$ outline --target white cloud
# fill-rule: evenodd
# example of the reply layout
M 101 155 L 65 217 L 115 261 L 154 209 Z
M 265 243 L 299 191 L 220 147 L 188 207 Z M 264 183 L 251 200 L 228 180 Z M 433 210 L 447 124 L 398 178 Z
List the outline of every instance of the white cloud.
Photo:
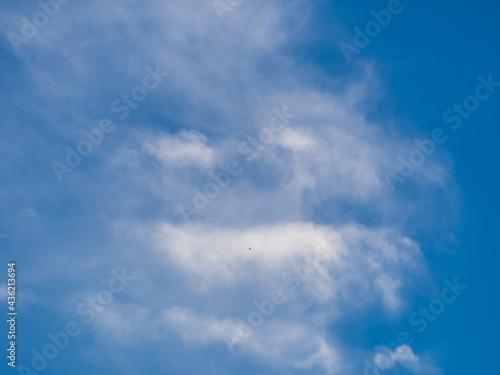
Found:
M 294 151 L 298 151 L 314 147 L 316 143 L 312 137 L 305 131 L 291 128 L 284 130 L 279 140 L 279 144 L 286 148 L 290 149 Z
M 166 340 L 175 333 L 180 336 L 187 347 L 208 347 L 214 345 L 227 351 L 225 334 L 238 334 L 241 322 L 255 309 L 251 301 L 267 299 L 273 289 L 279 288 L 287 295 L 284 304 L 276 305 L 275 312 L 247 338 L 240 342 L 234 355 L 257 358 L 274 368 L 283 370 L 293 368 L 307 369 L 320 368 L 326 374 L 337 374 L 352 366 L 338 337 L 329 333 L 327 327 L 340 325 L 353 314 L 371 306 L 383 305 L 386 310 L 397 312 L 401 306 L 401 292 L 413 279 L 411 275 L 425 270 L 418 244 L 387 229 L 369 229 L 355 225 L 335 228 L 307 223 L 294 223 L 237 229 L 203 225 L 176 225 L 162 223 L 153 228 L 144 226 L 132 229 L 131 236 L 145 240 L 145 247 L 156 250 L 153 263 L 148 268 L 148 273 L 160 272 L 175 275 L 175 285 L 162 284 L 162 295 L 176 294 L 182 298 L 159 297 L 157 291 L 141 287 L 141 294 L 133 297 L 133 304 L 109 306 L 101 315 L 96 330 L 104 340 L 130 345 L 141 336 L 148 335 L 150 340 Z M 282 278 L 285 273 L 289 276 L 305 273 L 301 288 L 294 292 Z M 314 266 L 306 267 L 307 258 L 320 254 Z M 146 332 L 140 329 L 145 323 L 151 328 Z
M 381 369 L 386 369 L 394 367 L 395 364 L 399 363 L 408 368 L 415 369 L 419 367 L 420 359 L 419 357 L 414 355 L 413 350 L 407 345 L 402 345 L 391 351 L 387 354 L 377 353 L 374 358 L 374 364 Z
M 204 168 L 209 168 L 213 166 L 215 159 L 215 153 L 213 149 L 207 145 L 208 139 L 198 132 L 190 131 L 182 131 L 179 135 L 164 136 L 154 140 L 145 141 L 144 147 L 147 152 L 153 155 L 164 165 L 169 167 L 180 168 L 193 165 Z
M 323 339 L 317 337 L 318 344 L 318 348 L 317 352 L 310 355 L 302 362 L 297 365 L 298 368 L 313 368 L 318 365 L 323 367 L 326 371 L 327 374 L 337 373 L 343 363 L 338 353 Z
M 312 280 L 311 292 L 319 303 L 340 297 L 349 299 L 348 291 L 352 288 L 371 301 L 377 296 L 381 296 L 386 308 L 390 310 L 398 310 L 400 306 L 399 292 L 406 274 L 423 269 L 422 257 L 417 244 L 386 229 L 369 229 L 353 225 L 338 228 L 302 223 L 294 223 L 255 227 L 246 230 L 214 227 L 206 225 L 196 225 L 174 226 L 163 222 L 153 234 L 156 248 L 166 255 L 166 261 L 184 273 L 189 279 L 196 280 L 202 291 L 222 286 L 237 287 L 253 281 L 258 274 L 261 279 L 270 281 L 281 277 L 282 273 L 288 270 L 291 264 L 300 264 L 306 258 L 315 254 L 321 243 L 330 257 L 321 265 L 323 272 L 316 273 Z
M 228 338 L 225 334 L 238 332 L 239 322 L 234 319 L 219 319 L 197 313 L 192 309 L 177 306 L 161 312 L 159 316 L 152 316 L 151 310 L 135 305 L 120 305 L 107 308 L 99 314 L 98 325 L 98 331 L 103 340 L 109 340 L 109 335 L 116 341 L 124 345 L 129 345 L 135 340 L 145 337 L 157 339 L 161 331 L 167 328 L 167 335 L 177 332 L 182 338 L 185 344 L 190 347 L 204 345 L 215 345 L 226 348 L 232 338 Z M 303 369 L 309 369 L 317 367 L 323 368 L 326 374 L 334 374 L 344 365 L 338 350 L 321 335 L 315 332 L 315 327 L 300 322 L 286 321 L 274 319 L 267 322 L 265 328 L 255 330 L 249 338 L 240 341 L 240 345 L 236 347 L 235 355 L 248 356 L 257 356 L 266 361 L 274 368 L 293 367 Z M 146 324 L 149 328 L 146 333 L 141 327 Z M 127 313 L 122 312 L 127 307 Z

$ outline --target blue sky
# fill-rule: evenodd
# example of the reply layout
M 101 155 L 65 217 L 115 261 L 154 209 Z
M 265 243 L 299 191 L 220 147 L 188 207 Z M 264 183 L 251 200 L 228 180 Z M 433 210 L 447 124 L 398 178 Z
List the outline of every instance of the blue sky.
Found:
M 367 2 L 302 0 L 276 1 L 154 1 L 60 2 L 43 1 L 2 4 L 0 49 L 2 134 L 0 138 L 0 263 L 5 271 L 0 281 L 5 317 L 7 312 L 7 262 L 15 259 L 17 267 L 16 369 L 9 367 L 7 357 L 0 365 L 3 374 L 135 374 L 140 373 L 229 374 L 460 374 L 497 372 L 497 253 L 495 249 L 499 207 L 497 165 L 498 114 L 500 100 L 499 3 L 491 0 L 429 3 L 418 0 Z M 32 361 L 37 352 L 46 357 L 53 345 L 49 333 L 61 338 L 55 357 Z M 7 323 L 0 323 L 2 348 L 8 349 Z M 341 46 L 347 44 L 357 51 L 346 58 Z M 374 12 L 380 15 L 385 26 L 374 24 Z

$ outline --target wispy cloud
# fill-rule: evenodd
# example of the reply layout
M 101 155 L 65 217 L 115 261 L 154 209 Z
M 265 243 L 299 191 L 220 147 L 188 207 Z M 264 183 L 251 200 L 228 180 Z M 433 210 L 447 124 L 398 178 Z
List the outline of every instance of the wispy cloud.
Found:
M 398 364 L 409 369 L 414 373 L 419 374 L 441 374 L 442 372 L 440 369 L 424 361 L 418 356 L 415 355 L 411 347 L 407 345 L 402 345 L 392 350 L 392 351 L 386 348 L 378 348 L 381 349 L 385 349 L 385 353 L 377 353 L 374 357 L 374 362 L 376 366 L 382 370 L 386 370 L 391 369 Z
M 159 139 L 156 139 L 144 144 L 145 150 L 153 155 L 163 164 L 167 167 L 182 168 L 188 166 L 196 166 L 204 169 L 212 167 L 215 161 L 215 152 L 208 144 L 208 138 L 199 133 L 194 131 L 183 131 L 179 134 L 174 136 L 165 135 Z
M 426 213 L 440 210 L 432 204 L 442 198 L 436 191 L 450 192 L 449 206 L 456 209 L 460 201 L 453 196 L 456 186 L 445 165 L 430 159 L 424 172 L 410 180 L 416 195 L 392 194 L 386 189 L 384 172 L 391 169 L 397 156 L 413 149 L 411 143 L 388 131 L 383 121 L 374 121 L 369 109 L 377 104 L 384 87 L 374 65 L 360 60 L 355 75 L 331 77 L 319 68 L 301 65 L 289 51 L 298 48 L 297 35 L 307 38 L 311 4 L 298 1 L 248 1 L 221 22 L 211 3 L 199 0 L 141 2 L 136 0 L 100 2 L 93 0 L 83 3 L 71 2 L 18 56 L 38 95 L 25 100 L 39 120 L 35 127 L 50 133 L 51 142 L 40 142 L 38 150 L 50 170 L 50 162 L 61 157 L 58 150 L 81 139 L 82 130 L 95 128 L 97 120 L 111 114 L 110 104 L 122 93 L 129 93 L 152 60 L 171 73 L 168 85 L 159 85 L 121 124 L 114 135 L 93 152 L 56 192 L 58 201 L 69 195 L 96 214 L 81 218 L 83 228 L 99 228 L 119 244 L 124 238 L 134 244 L 107 248 L 105 244 L 89 250 L 100 254 L 99 259 L 88 261 L 93 267 L 112 258 L 126 258 L 138 266 L 145 286 L 127 296 L 127 302 L 110 305 L 96 320 L 97 345 L 141 345 L 136 337 L 168 343 L 176 337 L 185 346 L 225 348 L 224 333 L 239 328 L 239 318 L 246 319 L 253 300 L 265 298 L 274 287 L 287 291 L 293 284 L 294 267 L 313 255 L 319 241 L 331 256 L 316 269 L 302 289 L 288 296 L 287 308 L 278 311 L 242 345 L 241 353 L 280 371 L 321 368 L 325 373 L 343 373 L 354 364 L 356 356 L 339 331 L 345 322 L 364 322 L 373 309 L 389 319 L 404 311 L 407 293 L 428 281 L 426 262 L 412 231 L 405 227 L 425 211 L 425 226 L 442 220 Z M 243 172 L 188 225 L 175 209 L 182 202 L 193 202 L 193 189 L 210 181 L 210 172 L 224 168 L 227 160 L 238 159 Z M 253 160 L 247 161 L 237 147 L 255 137 L 275 114 L 272 109 L 285 107 L 295 116 L 282 132 L 274 134 Z M 390 355 L 391 365 L 421 366 L 420 358 L 404 347 Z M 22 187 L 31 193 L 35 188 L 41 199 L 55 199 L 50 187 Z M 81 281 L 71 272 L 74 262 L 66 259 L 65 277 L 79 286 Z M 6 12 L 1 17 L 10 28 L 18 15 Z M 22 215 L 37 217 L 28 208 Z M 0 140 L 8 152 L 14 147 Z

